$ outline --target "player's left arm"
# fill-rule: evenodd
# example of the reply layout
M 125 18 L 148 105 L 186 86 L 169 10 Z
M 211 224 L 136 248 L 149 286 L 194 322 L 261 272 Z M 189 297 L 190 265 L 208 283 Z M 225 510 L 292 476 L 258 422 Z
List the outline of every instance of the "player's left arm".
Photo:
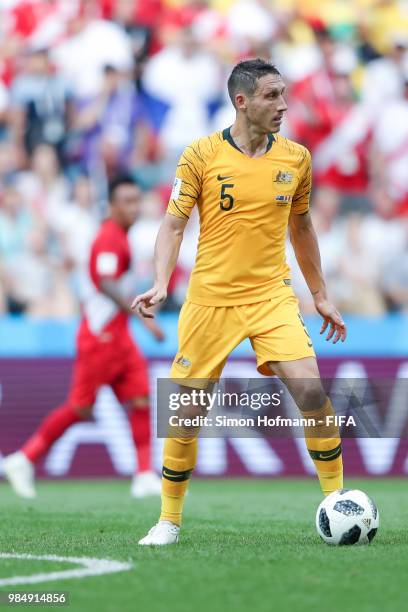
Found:
M 322 274 L 320 253 L 316 234 L 314 229 L 309 211 L 302 214 L 292 211 L 289 220 L 289 227 L 290 239 L 293 246 L 296 258 L 302 273 L 313 297 L 316 309 L 323 318 L 323 323 L 320 332 L 322 335 L 329 326 L 329 330 L 326 339 L 327 341 L 333 339 L 334 344 L 340 340 L 344 342 L 347 335 L 347 329 L 341 315 L 332 303 L 328 299 L 325 282 Z

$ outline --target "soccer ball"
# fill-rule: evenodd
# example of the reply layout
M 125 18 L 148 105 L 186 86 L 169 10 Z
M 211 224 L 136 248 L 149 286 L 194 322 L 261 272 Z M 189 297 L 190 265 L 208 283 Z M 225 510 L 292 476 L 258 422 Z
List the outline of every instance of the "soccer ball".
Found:
M 369 544 L 376 535 L 379 525 L 379 512 L 373 501 L 361 490 L 340 489 L 327 496 L 318 507 L 316 515 L 316 526 L 318 534 L 328 545 L 340 545 Z

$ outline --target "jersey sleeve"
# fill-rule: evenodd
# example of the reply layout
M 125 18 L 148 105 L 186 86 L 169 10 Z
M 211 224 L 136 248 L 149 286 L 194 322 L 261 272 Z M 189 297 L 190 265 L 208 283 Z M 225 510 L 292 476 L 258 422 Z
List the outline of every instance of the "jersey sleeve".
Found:
M 309 206 L 312 182 L 311 156 L 309 151 L 304 147 L 302 153 L 302 158 L 300 162 L 300 180 L 292 200 L 292 211 L 296 214 L 304 214 L 309 210 Z
M 100 284 L 103 279 L 110 279 L 117 280 L 127 270 L 129 263 L 129 256 L 127 250 L 125 249 L 112 238 L 104 237 L 103 239 L 96 241 L 93 247 L 90 260 L 90 271 L 91 277 L 97 288 L 100 288 Z
M 185 149 L 180 159 L 177 167 L 176 174 L 167 210 L 168 213 L 178 217 L 188 219 L 199 197 L 201 192 L 205 162 L 200 147 L 200 141 L 196 141 Z

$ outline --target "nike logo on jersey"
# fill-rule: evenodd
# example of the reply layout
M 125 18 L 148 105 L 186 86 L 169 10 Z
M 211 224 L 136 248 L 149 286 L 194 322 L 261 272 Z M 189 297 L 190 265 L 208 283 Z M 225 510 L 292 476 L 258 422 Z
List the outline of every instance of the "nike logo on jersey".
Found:
M 222 181 L 227 180 L 233 177 L 231 175 L 229 176 L 223 176 L 219 174 L 218 173 L 217 179 L 218 181 Z

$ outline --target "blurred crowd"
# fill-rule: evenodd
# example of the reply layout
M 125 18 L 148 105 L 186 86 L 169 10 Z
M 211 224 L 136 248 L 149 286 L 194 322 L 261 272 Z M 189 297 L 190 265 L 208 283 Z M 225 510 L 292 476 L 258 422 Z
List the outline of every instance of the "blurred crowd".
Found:
M 177 160 L 184 147 L 196 138 L 232 124 L 234 115 L 225 87 L 230 68 L 239 60 L 254 56 L 273 60 L 286 81 L 289 107 L 282 134 L 306 145 L 312 151 L 314 172 L 312 214 L 319 238 L 324 270 L 332 299 L 345 313 L 377 316 L 392 311 L 408 310 L 408 0 L 23 0 L 1 0 L 0 13 L 0 311 L 47 317 L 69 316 L 79 312 L 81 274 L 92 238 L 107 210 L 106 197 L 109 178 L 122 171 L 131 172 L 143 188 L 140 216 L 130 235 L 137 268 L 138 290 L 147 287 L 152 279 L 152 255 L 155 236 L 168 198 Z M 186 236 L 165 309 L 179 309 L 196 253 L 197 216 L 187 225 Z M 297 292 L 306 313 L 314 311 L 312 302 L 294 262 L 293 252 L 290 257 Z

